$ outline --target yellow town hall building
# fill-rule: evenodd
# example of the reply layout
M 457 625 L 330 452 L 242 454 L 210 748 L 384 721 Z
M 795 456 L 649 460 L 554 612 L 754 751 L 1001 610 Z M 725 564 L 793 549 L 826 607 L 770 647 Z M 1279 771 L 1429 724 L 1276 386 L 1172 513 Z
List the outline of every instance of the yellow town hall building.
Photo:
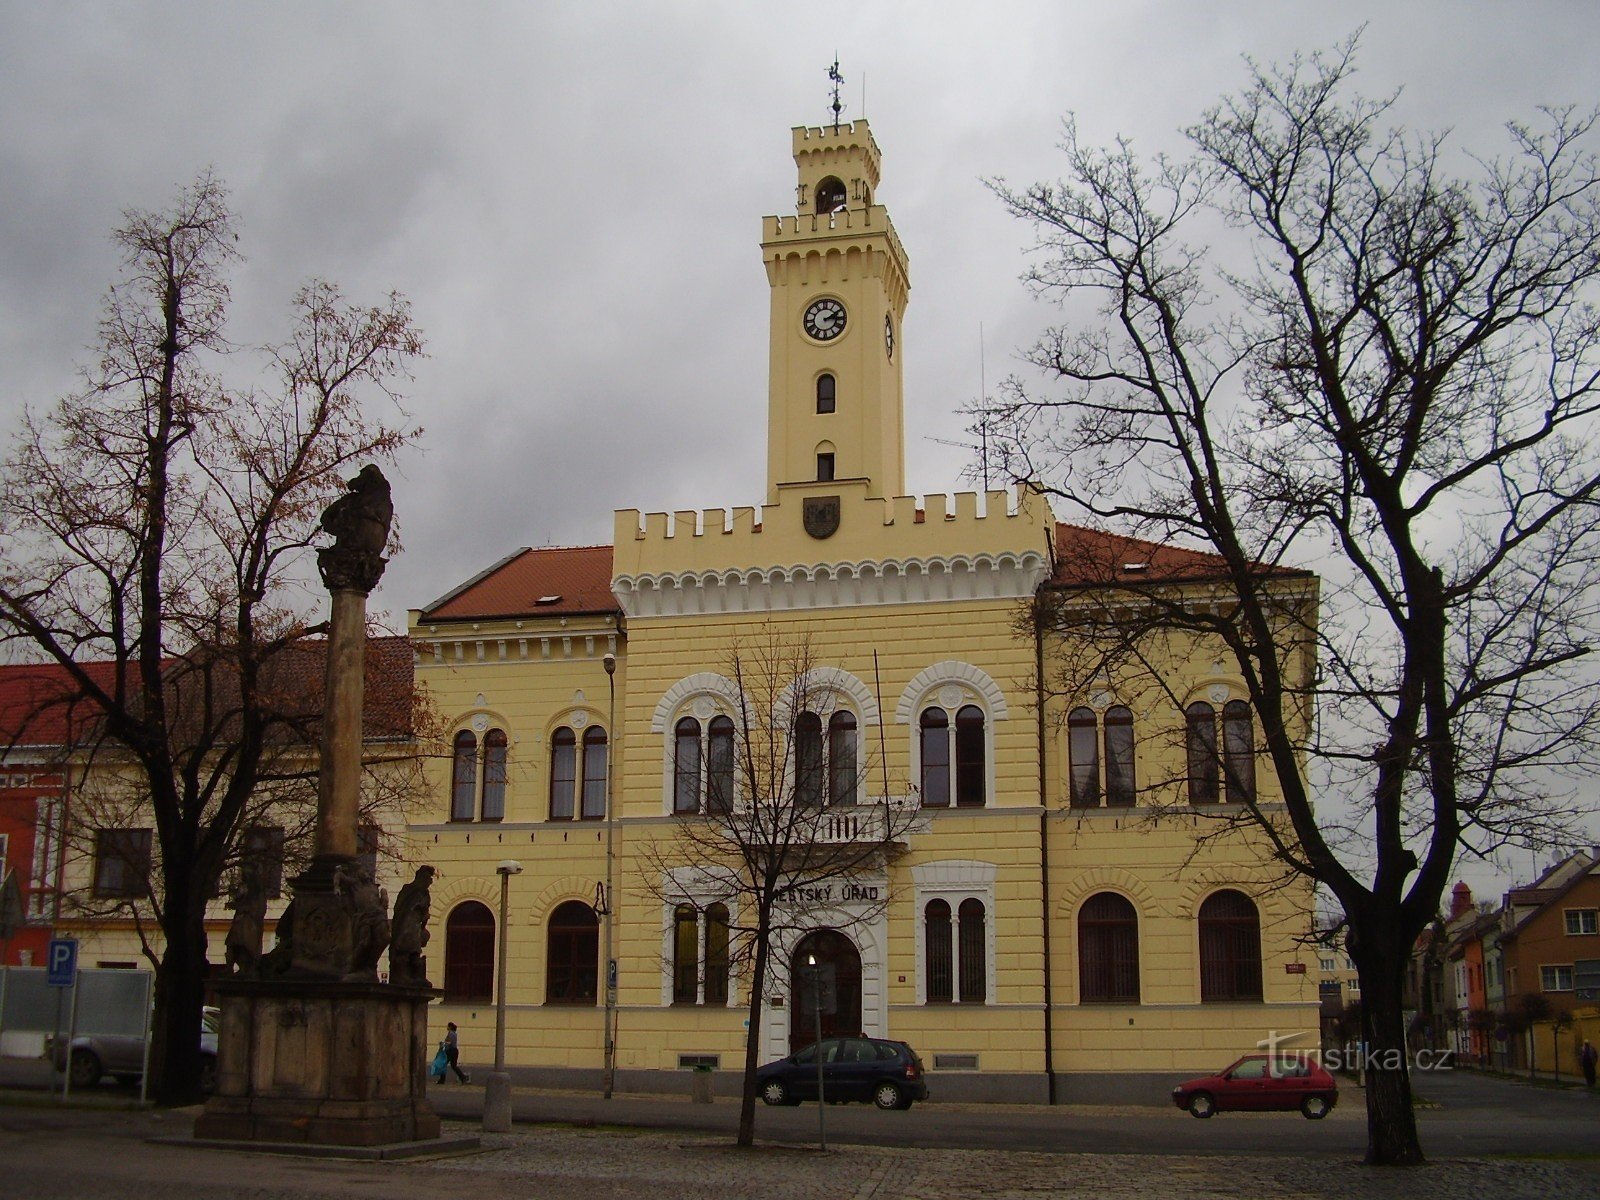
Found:
M 1059 648 L 1023 619 L 1041 591 L 1089 598 L 1107 562 L 1130 578 L 1202 586 L 1215 564 L 1205 556 L 1058 525 L 1042 498 L 1026 493 L 905 496 L 901 332 L 909 295 L 908 260 L 878 194 L 881 156 L 866 121 L 793 131 L 798 211 L 764 220 L 761 246 L 771 299 L 767 493 L 759 506 L 667 513 L 617 512 L 612 546 L 520 550 L 409 617 L 417 678 L 446 724 L 449 749 L 408 829 L 410 858 L 436 865 L 429 975 L 447 993 L 435 1020 L 459 1024 L 465 1061 L 485 1061 L 493 1043 L 501 861 L 513 859 L 506 954 L 508 1064 L 519 1078 L 593 1086 L 605 1065 L 606 958 L 614 959 L 616 1086 L 622 1090 L 684 1090 L 686 1066 L 715 1065 L 725 1092 L 743 1064 L 749 978 L 728 955 L 729 900 L 673 864 L 679 840 L 732 790 L 738 691 L 728 667 L 740 647 L 763 641 L 802 649 L 808 710 L 794 726 L 795 751 L 829 763 L 811 803 L 853 813 L 910 813 L 886 852 L 850 876 L 820 886 L 803 918 L 781 923 L 759 1007 L 762 1061 L 812 1041 L 816 1014 L 803 998 L 797 966 L 816 955 L 833 981 L 824 1030 L 908 1040 L 924 1059 L 935 1099 L 1159 1099 L 1173 1077 L 1221 1065 L 1269 1035 L 1317 1029 L 1316 976 L 1295 970 L 1311 921 L 1309 889 L 1282 884 L 1259 839 L 1215 819 L 1257 786 L 1250 713 L 1242 687 L 1210 652 L 1176 652 L 1158 687 L 1103 678 L 1062 699 L 1044 685 Z M 1256 799 L 1270 807 L 1273 780 L 1263 769 Z

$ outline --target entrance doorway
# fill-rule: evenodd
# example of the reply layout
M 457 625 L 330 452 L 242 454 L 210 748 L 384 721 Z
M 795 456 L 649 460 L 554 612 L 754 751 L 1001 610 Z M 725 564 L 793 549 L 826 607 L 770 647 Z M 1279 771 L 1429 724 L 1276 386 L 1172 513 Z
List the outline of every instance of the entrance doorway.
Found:
M 821 1037 L 856 1036 L 862 1034 L 862 971 L 860 954 L 851 940 L 837 930 L 825 929 L 806 934 L 797 945 L 790 962 L 791 1006 L 790 1053 L 797 1051 L 817 1041 L 816 993 L 807 960 L 814 955 L 821 972 L 822 1007 L 821 1018 Z

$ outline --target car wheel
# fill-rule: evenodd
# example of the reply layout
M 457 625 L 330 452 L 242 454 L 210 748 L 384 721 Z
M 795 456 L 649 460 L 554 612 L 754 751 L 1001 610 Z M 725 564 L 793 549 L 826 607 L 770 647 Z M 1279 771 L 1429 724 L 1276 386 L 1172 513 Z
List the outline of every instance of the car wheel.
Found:
M 200 1071 L 200 1087 L 203 1092 L 210 1093 L 215 1090 L 217 1081 L 217 1062 L 215 1057 L 207 1055 L 202 1057 Z
M 904 1098 L 900 1088 L 894 1083 L 885 1081 L 876 1085 L 873 1096 L 874 1102 L 878 1108 L 885 1110 L 892 1110 L 901 1108 L 904 1103 Z
M 770 1106 L 781 1106 L 796 1103 L 790 1099 L 787 1087 L 781 1080 L 768 1080 L 763 1086 L 761 1094 L 764 1103 Z
M 73 1087 L 83 1088 L 92 1087 L 98 1083 L 102 1073 L 101 1063 L 98 1058 L 92 1051 L 85 1049 L 77 1049 L 72 1052 L 70 1060 L 70 1082 Z
M 1327 1095 L 1308 1095 L 1303 1099 L 1300 1107 L 1303 1115 L 1309 1120 L 1319 1120 L 1326 1116 L 1332 1107 Z
M 1216 1113 L 1216 1106 L 1213 1098 L 1208 1092 L 1198 1092 L 1191 1096 L 1188 1105 L 1188 1110 L 1192 1116 L 1202 1119 L 1210 1118 Z

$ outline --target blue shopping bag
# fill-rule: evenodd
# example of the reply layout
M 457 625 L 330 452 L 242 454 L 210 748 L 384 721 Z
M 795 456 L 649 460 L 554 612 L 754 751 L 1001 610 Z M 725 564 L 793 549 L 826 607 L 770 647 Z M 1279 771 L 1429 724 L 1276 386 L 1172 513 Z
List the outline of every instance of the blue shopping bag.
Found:
M 448 1058 L 444 1044 L 442 1042 L 431 1063 L 429 1073 L 431 1077 L 439 1081 L 443 1081 L 448 1065 Z

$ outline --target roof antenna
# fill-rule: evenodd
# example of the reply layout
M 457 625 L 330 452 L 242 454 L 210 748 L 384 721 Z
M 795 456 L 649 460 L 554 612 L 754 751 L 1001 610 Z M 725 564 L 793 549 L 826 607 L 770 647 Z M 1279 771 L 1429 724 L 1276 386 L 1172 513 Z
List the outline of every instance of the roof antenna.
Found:
M 833 130 L 836 135 L 839 129 L 839 119 L 842 108 L 840 97 L 840 88 L 845 80 L 839 70 L 839 64 L 836 53 L 835 59 L 828 71 L 828 76 L 833 85 L 831 89 L 833 120 Z
M 986 385 L 986 376 L 984 326 L 980 321 L 980 415 L 979 420 L 981 472 L 983 489 L 986 496 L 990 489 L 988 433 L 989 412 Z

